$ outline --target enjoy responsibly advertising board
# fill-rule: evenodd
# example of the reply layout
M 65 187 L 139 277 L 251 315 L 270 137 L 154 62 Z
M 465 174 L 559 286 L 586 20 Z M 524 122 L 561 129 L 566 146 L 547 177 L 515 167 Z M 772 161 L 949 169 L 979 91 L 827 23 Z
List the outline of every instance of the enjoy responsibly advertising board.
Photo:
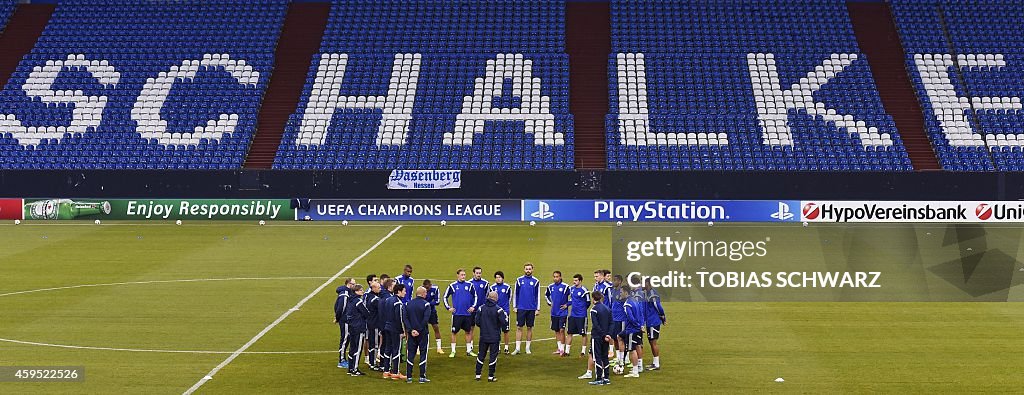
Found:
M 73 199 L 55 198 L 53 199 L 25 199 L 22 210 L 23 218 L 27 220 L 61 220 L 92 219 L 115 220 L 175 220 L 182 219 L 205 220 L 294 220 L 294 209 L 290 208 L 290 201 L 285 199 Z

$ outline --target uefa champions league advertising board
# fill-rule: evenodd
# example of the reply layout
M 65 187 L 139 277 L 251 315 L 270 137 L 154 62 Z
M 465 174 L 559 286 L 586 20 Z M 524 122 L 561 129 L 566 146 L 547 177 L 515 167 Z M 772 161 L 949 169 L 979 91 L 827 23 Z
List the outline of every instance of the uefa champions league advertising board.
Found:
M 343 200 L 328 200 L 314 199 L 309 201 L 309 208 L 296 210 L 296 219 L 320 221 L 347 221 L 351 220 L 368 221 L 435 221 L 439 220 L 480 221 L 520 221 L 522 203 L 518 200 Z
M 310 200 L 309 209 L 301 209 L 296 212 L 297 219 L 320 220 L 430 221 L 437 220 L 485 221 L 586 222 L 604 221 L 639 222 L 704 222 L 711 221 L 734 222 L 791 222 L 800 220 L 796 212 L 799 201 L 681 201 L 609 200 L 320 200 Z

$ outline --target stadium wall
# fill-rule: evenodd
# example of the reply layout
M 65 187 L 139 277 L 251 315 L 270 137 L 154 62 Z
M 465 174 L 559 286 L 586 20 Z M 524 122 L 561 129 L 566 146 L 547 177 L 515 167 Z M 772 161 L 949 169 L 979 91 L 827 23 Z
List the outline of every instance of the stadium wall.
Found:
M 98 198 L 134 197 L 140 198 L 383 198 L 512 199 L 536 198 L 553 199 L 593 198 L 612 199 L 713 199 L 736 200 L 762 199 L 905 200 L 1024 200 L 1024 173 L 974 173 L 934 172 L 894 173 L 705 172 L 553 171 L 513 172 L 463 171 L 461 189 L 437 190 L 388 190 L 387 185 L 389 171 L 311 171 L 243 170 L 219 171 L 171 170 L 104 171 L 99 170 L 20 170 L 0 172 L 0 198 L 67 196 Z

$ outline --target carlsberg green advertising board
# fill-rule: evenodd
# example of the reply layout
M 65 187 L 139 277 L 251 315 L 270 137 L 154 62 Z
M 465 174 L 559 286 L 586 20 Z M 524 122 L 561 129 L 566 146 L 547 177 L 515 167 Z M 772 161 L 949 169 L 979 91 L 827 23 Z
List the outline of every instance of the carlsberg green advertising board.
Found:
M 26 199 L 23 210 L 25 220 L 65 220 L 86 219 L 131 220 L 175 220 L 179 219 L 212 220 L 294 220 L 294 212 L 287 199 L 86 199 Z

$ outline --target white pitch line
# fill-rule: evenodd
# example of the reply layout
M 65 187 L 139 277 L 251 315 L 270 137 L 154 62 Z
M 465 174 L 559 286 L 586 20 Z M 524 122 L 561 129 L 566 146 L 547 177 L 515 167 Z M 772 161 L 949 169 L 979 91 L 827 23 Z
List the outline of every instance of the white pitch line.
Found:
M 235 351 L 191 350 L 144 349 L 107 347 L 83 346 L 60 344 L 27 341 L 12 339 L 0 338 L 0 342 L 4 342 L 17 344 L 48 347 L 85 350 L 104 351 L 134 352 L 145 353 L 164 353 L 187 354 L 233 354 Z M 260 354 L 264 355 L 285 354 L 334 354 L 338 352 L 337 350 L 324 350 L 322 351 L 246 351 L 239 354 Z M 554 340 L 554 338 L 535 339 L 534 341 L 547 341 Z
M 4 342 L 27 345 L 84 350 L 114 351 L 133 352 L 164 353 L 206 354 L 232 354 L 233 351 L 192 350 L 143 349 L 107 347 L 83 346 L 35 342 L 0 338 L 0 342 Z M 336 353 L 337 349 L 327 351 L 292 351 L 270 352 L 244 352 L 247 354 L 298 354 L 321 353 Z
M 313 227 L 317 226 L 326 227 L 335 227 L 340 228 L 344 225 L 322 221 L 302 224 L 294 223 L 290 223 L 295 221 L 288 221 L 289 223 L 281 223 L 270 222 L 265 225 L 242 223 L 236 221 L 230 222 L 224 222 L 201 220 L 194 220 L 195 222 L 184 223 L 183 225 L 177 225 L 173 222 L 147 223 L 130 222 L 122 223 L 104 223 L 100 225 L 84 221 L 80 223 L 61 222 L 57 223 L 40 221 L 41 222 L 23 222 L 18 225 L 12 223 L 0 222 L 0 226 L 16 226 L 21 227 L 30 226 L 90 226 L 99 227 L 122 226 L 155 227 L 153 226 L 166 227 L 217 227 L 234 226 L 257 227 Z M 366 223 L 345 225 L 349 227 L 390 227 L 394 225 L 393 223 L 375 223 L 368 221 Z
M 94 284 L 86 284 L 69 286 L 45 288 L 12 292 L 0 294 L 0 297 L 41 292 L 94 287 L 116 286 L 123 285 L 133 285 L 163 283 L 205 282 L 212 281 L 248 281 L 271 280 L 288 280 L 311 279 L 324 279 L 329 277 L 318 276 L 320 277 L 249 277 L 227 278 L 188 279 L 166 280 L 137 281 L 131 282 L 102 283 Z
M 189 395 L 193 393 L 213 377 L 217 372 L 230 363 L 254 344 L 267 333 L 285 319 L 293 312 L 298 310 L 309 300 L 319 293 L 362 259 L 373 251 L 382 244 L 394 234 L 403 227 L 399 224 L 387 234 L 360 255 L 355 258 L 347 265 L 297 303 L 293 308 L 289 309 L 238 349 L 222 362 L 215 367 L 208 373 L 191 387 L 183 393 Z

